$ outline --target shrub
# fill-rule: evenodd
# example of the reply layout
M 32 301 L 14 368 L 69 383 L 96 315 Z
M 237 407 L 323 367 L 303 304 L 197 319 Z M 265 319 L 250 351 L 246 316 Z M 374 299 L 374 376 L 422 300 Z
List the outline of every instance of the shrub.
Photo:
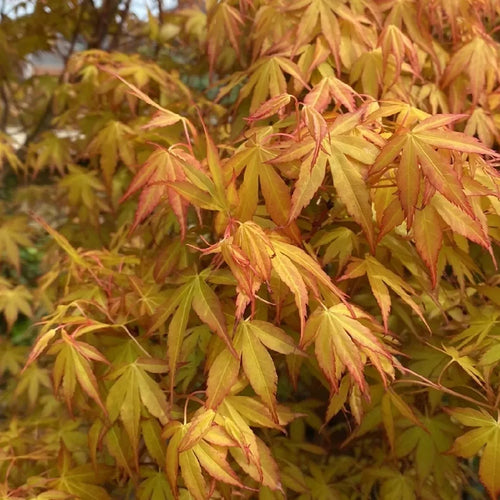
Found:
M 3 14 L 0 38 L 3 185 L 0 227 L 0 309 L 4 318 L 0 365 L 4 380 L 1 477 L 3 497 L 51 499 L 161 498 L 440 499 L 497 497 L 500 492 L 500 450 L 498 346 L 500 205 L 496 147 L 499 135 L 498 2 L 446 1 L 209 1 L 160 10 L 144 23 L 130 11 L 130 2 L 35 2 L 32 13 Z M 52 52 L 63 51 L 60 73 L 26 75 L 17 64 L 39 49 L 41 39 Z M 17 150 L 4 131 L 19 127 L 26 135 Z M 77 41 L 90 50 L 76 52 Z

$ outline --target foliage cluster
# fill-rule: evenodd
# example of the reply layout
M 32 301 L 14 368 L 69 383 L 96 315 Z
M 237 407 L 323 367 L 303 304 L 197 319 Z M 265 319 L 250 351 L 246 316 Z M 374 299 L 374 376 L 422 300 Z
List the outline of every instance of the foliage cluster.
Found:
M 143 23 L 130 12 L 130 1 L 33 0 L 24 11 L 0 13 L 0 160 L 2 167 L 0 230 L 0 277 L 2 412 L 0 427 L 0 497 L 45 499 L 170 498 L 426 499 L 495 498 L 500 494 L 500 291 L 499 287 L 500 191 L 497 148 L 500 137 L 500 44 L 497 38 L 500 4 L 495 0 L 227 0 L 183 3 L 169 11 L 158 1 L 158 12 Z M 63 54 L 61 75 L 26 74 L 22 65 L 41 48 Z M 16 145 L 7 131 L 23 131 L 22 144 Z M 77 52 L 76 43 L 84 43 L 90 50 Z

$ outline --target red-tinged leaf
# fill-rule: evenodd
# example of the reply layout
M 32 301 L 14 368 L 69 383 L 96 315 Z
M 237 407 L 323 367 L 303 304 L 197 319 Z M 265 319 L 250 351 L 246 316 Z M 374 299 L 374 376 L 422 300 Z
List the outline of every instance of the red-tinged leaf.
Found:
M 311 165 L 315 165 L 321 146 L 322 142 L 328 134 L 328 127 L 324 118 L 315 108 L 304 105 L 302 112 L 305 124 L 311 136 L 315 142 L 315 146 L 311 161 Z
M 343 16 L 339 16 L 340 6 L 321 1 L 319 4 L 319 11 L 321 31 L 325 37 L 336 62 L 338 68 L 340 65 L 339 56 L 340 51 L 338 42 L 341 38 L 341 33 L 338 18 Z
M 216 409 L 227 395 L 235 383 L 238 377 L 240 366 L 240 360 L 235 358 L 228 350 L 224 349 L 215 359 L 208 372 L 207 389 L 207 396 L 206 407 Z
M 260 278 L 265 281 L 269 281 L 272 267 L 270 255 L 272 254 L 272 245 L 270 240 L 261 227 L 253 222 L 248 221 L 239 225 L 235 233 L 234 238 L 235 243 L 239 246 L 248 258 Z
M 228 463 L 222 453 L 205 442 L 199 442 L 193 449 L 194 452 L 200 464 L 208 473 L 211 476 L 217 480 L 239 487 L 243 487 L 243 484 L 239 481 L 237 476 Z
M 380 224 L 380 231 L 378 235 L 378 240 L 379 242 L 382 238 L 396 227 L 403 223 L 405 219 L 405 215 L 402 209 L 400 200 L 394 197 L 391 202 L 387 206 L 384 211 L 382 217 Z
M 281 280 L 290 290 L 293 293 L 299 314 L 301 327 L 301 336 L 302 336 L 305 324 L 305 320 L 308 300 L 308 294 L 307 289 L 301 274 L 292 262 L 289 257 L 278 252 L 273 257 L 271 261 L 273 268 Z
M 369 171 L 370 177 L 376 180 L 391 164 L 399 155 L 407 141 L 407 136 L 404 134 L 394 134 L 382 149 L 375 162 Z
M 190 493 L 195 500 L 206 500 L 208 497 L 208 492 L 206 483 L 202 473 L 202 470 L 199 462 L 193 450 L 189 450 L 179 454 L 179 463 L 183 480 Z
M 468 214 L 474 215 L 465 195 L 463 187 L 455 171 L 445 162 L 443 162 L 443 157 L 426 143 L 414 136 L 410 139 L 414 144 L 415 150 L 419 160 L 424 175 L 432 186 L 450 201 L 459 207 Z
M 28 366 L 40 356 L 40 355 L 46 348 L 54 337 L 56 333 L 56 329 L 50 329 L 40 334 L 33 346 L 27 361 L 21 373 L 25 371 Z
M 196 416 L 189 424 L 188 429 L 181 441 L 178 448 L 179 452 L 183 452 L 192 448 L 199 443 L 199 442 L 211 428 L 216 414 L 213 409 L 206 409 Z
M 413 142 L 411 140 L 406 142 L 403 148 L 400 162 L 396 171 L 396 178 L 398 189 L 398 196 L 402 207 L 407 219 L 407 227 L 411 229 L 421 187 L 421 175 L 417 160 L 415 149 Z
M 273 360 L 265 348 L 254 334 L 251 328 L 247 322 L 240 322 L 235 338 L 235 344 L 242 357 L 242 367 L 252 387 L 256 393 L 270 410 L 274 420 L 278 421 L 276 406 L 277 375 Z
M 245 409 L 238 408 L 231 403 L 239 396 L 228 396 L 221 405 L 218 411 L 224 418 L 224 427 L 227 432 L 237 443 L 239 447 L 245 454 L 246 461 L 254 463 L 260 471 L 259 454 L 256 441 L 256 437 L 247 422 L 252 420 L 247 420 L 243 417 L 241 412 L 245 413 Z M 269 410 L 262 404 L 262 409 L 269 414 L 269 422 L 275 426 L 270 417 Z M 253 397 L 252 401 L 258 402 Z
M 324 155 L 320 155 L 315 162 L 312 156 L 311 160 L 302 162 L 299 177 L 295 185 L 295 188 L 292 196 L 289 220 L 291 221 L 297 218 L 300 214 L 303 208 L 309 204 L 321 185 L 324 179 L 326 168 L 326 158 Z M 313 165 L 311 169 L 311 164 Z
M 217 425 L 213 425 L 209 430 L 203 437 L 204 441 L 220 447 L 227 448 L 234 446 L 238 446 L 238 443 L 234 439 L 230 437 L 226 430 L 222 427 Z
M 408 37 L 394 24 L 390 24 L 385 27 L 380 36 L 379 45 L 382 49 L 384 70 L 387 71 L 389 56 L 393 55 L 396 66 L 396 70 L 394 73 L 394 80 L 391 84 L 395 83 L 401 73 L 405 55 L 407 55 L 411 65 L 412 69 L 416 75 L 420 73 L 419 63 L 416 48 Z
M 356 165 L 349 161 L 345 155 L 337 149 L 331 148 L 328 159 L 336 191 L 342 201 L 345 205 L 350 215 L 360 224 L 364 231 L 371 249 L 374 250 L 375 239 L 373 223 L 373 216 L 369 191 L 366 183 Z
M 292 98 L 291 94 L 285 93 L 273 97 L 262 104 L 259 107 L 247 120 L 250 123 L 268 118 L 277 113 L 285 106 L 289 104 Z
M 297 65 L 289 59 L 279 56 L 277 56 L 273 59 L 277 62 L 281 69 L 290 75 L 308 89 L 310 89 L 309 85 L 304 79 Z
M 226 322 L 219 299 L 215 293 L 205 281 L 199 276 L 193 290 L 192 307 L 201 320 L 209 326 L 225 343 L 231 354 L 238 360 L 238 356 L 228 335 Z
M 335 100 L 346 108 L 350 112 L 354 112 L 356 108 L 355 103 L 355 97 L 359 97 L 359 95 L 351 86 L 336 78 L 331 75 L 328 79 L 328 83 L 331 95 Z
M 477 220 L 473 219 L 453 204 L 447 199 L 443 195 L 435 194 L 431 202 L 432 205 L 436 210 L 439 215 L 450 228 L 455 232 L 480 245 L 489 250 L 491 249 L 491 244 L 488 237 L 484 233 L 480 224 Z
M 74 378 L 75 376 L 83 390 L 96 402 L 107 416 L 107 411 L 100 397 L 98 387 L 97 380 L 95 376 L 90 363 L 78 350 L 78 346 L 80 342 L 75 341 L 62 330 L 62 338 L 65 343 L 60 352 L 58 359 L 62 352 L 66 352 L 68 357 L 65 357 L 63 381 L 63 389 L 65 389 L 65 381 L 66 377 Z M 66 396 L 71 397 L 68 393 Z
M 150 156 L 134 177 L 127 190 L 120 200 L 120 203 L 124 201 L 133 194 L 148 184 L 151 179 L 156 182 L 167 181 L 168 179 L 167 173 L 165 168 L 168 161 L 169 152 L 162 148 L 157 148 Z
M 273 238 L 272 241 L 273 246 L 276 251 L 287 257 L 306 272 L 310 274 L 312 278 L 329 290 L 337 297 L 344 301 L 346 296 L 339 288 L 334 285 L 330 277 L 324 272 L 319 263 L 301 249 L 295 246 L 285 242 L 281 239 Z
M 434 147 L 469 153 L 473 153 L 483 155 L 488 155 L 498 157 L 498 153 L 487 147 L 482 144 L 476 139 L 463 133 L 448 130 L 444 131 L 424 132 L 415 133 L 418 126 L 412 130 L 412 135 L 421 141 Z
M 338 382 L 345 367 L 349 372 L 356 383 L 365 391 L 367 386 L 363 376 L 363 363 L 358 348 L 341 325 L 336 320 L 336 315 L 328 310 L 324 310 L 321 315 L 321 319 L 317 325 L 315 344 L 315 353 L 320 367 L 335 391 L 338 386 Z
M 148 95 L 143 92 L 137 87 L 131 83 L 127 81 L 121 76 L 116 72 L 107 67 L 101 66 L 99 68 L 104 71 L 110 74 L 121 81 L 123 83 L 129 88 L 132 95 L 133 95 L 147 104 L 157 109 L 161 113 L 170 116 L 174 113 L 161 106 L 151 99 Z M 197 138 L 197 131 L 190 121 L 183 117 L 180 117 L 180 121 L 186 124 L 193 136 Z
M 323 78 L 319 83 L 315 85 L 311 91 L 305 96 L 304 101 L 305 104 L 315 109 L 321 114 L 328 106 L 331 100 L 329 78 Z
M 258 466 L 251 461 L 249 461 L 242 450 L 237 448 L 233 448 L 229 451 L 240 467 L 253 479 L 258 482 L 274 491 L 283 491 L 280 479 L 280 470 L 269 449 L 260 438 L 256 437 L 256 444 L 258 452 L 259 462 Z
M 157 111 L 145 126 L 140 127 L 146 130 L 153 128 L 160 128 L 170 126 L 175 124 L 184 119 L 183 117 L 179 115 L 168 110 Z
M 343 275 L 338 279 L 341 280 L 350 279 L 354 279 L 365 275 L 367 267 L 365 260 L 359 259 L 354 257 L 347 267 Z
M 352 318 L 352 312 L 343 304 L 338 304 L 330 308 L 330 312 L 334 313 L 339 327 L 343 329 L 356 344 L 368 357 L 381 376 L 385 385 L 386 382 L 386 374 L 393 378 L 394 370 L 391 363 L 385 362 L 391 360 L 390 354 L 384 347 L 381 342 L 372 332 L 369 328 L 361 323 L 358 318 Z
M 412 132 L 419 134 L 423 132 L 427 132 L 442 127 L 446 127 L 457 121 L 462 120 L 469 116 L 466 114 L 437 114 L 429 117 L 423 120 L 419 123 L 413 127 Z M 446 132 L 441 133 L 446 136 L 447 136 L 450 131 L 446 130 Z M 479 144 L 477 140 L 475 142 Z
M 285 433 L 285 429 L 278 423 L 273 420 L 270 410 L 260 401 L 255 398 L 247 396 L 231 395 L 225 399 L 224 404 L 240 414 L 245 421 L 252 427 L 256 427 L 273 428 Z M 280 413 L 279 408 L 277 413 Z M 230 414 L 234 416 L 233 413 Z
M 133 232 L 137 226 L 147 218 L 162 201 L 165 202 L 167 201 L 165 196 L 166 190 L 164 185 L 157 184 L 146 187 L 141 193 L 139 197 L 138 206 L 130 232 Z
M 416 210 L 413 228 L 413 233 L 417 250 L 429 269 L 431 276 L 432 287 L 434 288 L 437 283 L 437 263 L 438 257 L 442 244 L 442 236 L 441 223 L 438 214 L 432 205 L 427 205 L 420 210 Z

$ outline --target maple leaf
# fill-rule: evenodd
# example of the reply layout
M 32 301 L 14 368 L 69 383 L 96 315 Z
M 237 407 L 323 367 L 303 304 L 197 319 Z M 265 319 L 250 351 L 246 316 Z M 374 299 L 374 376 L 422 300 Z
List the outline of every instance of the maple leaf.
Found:
M 208 371 L 207 388 L 207 407 L 212 408 L 217 408 L 229 392 L 237 380 L 240 368 L 240 362 L 239 358 L 235 358 L 229 351 L 224 349 L 220 352 L 211 365 Z
M 342 105 L 350 112 L 355 112 L 355 98 L 359 96 L 352 87 L 338 79 L 333 74 L 322 78 L 322 80 L 314 86 L 310 92 L 304 97 L 304 103 L 314 108 L 320 113 L 324 112 L 332 100 L 334 100 L 337 106 Z M 329 71 L 334 72 L 328 67 Z
M 105 206 L 98 196 L 98 192 L 104 192 L 105 188 L 95 172 L 71 164 L 67 166 L 68 172 L 59 182 L 59 186 L 67 191 L 68 200 L 70 204 L 76 207 L 85 206 L 89 211 L 100 205 L 101 207 Z
M 405 54 L 411 65 L 413 71 L 417 76 L 420 72 L 417 50 L 409 38 L 394 24 L 390 24 L 385 26 L 380 35 L 379 41 L 379 45 L 382 49 L 383 63 L 384 70 L 387 70 L 388 61 L 391 56 L 395 63 L 394 81 L 391 84 L 395 83 L 400 75 L 402 68 Z
M 277 466 L 267 446 L 255 435 L 250 426 L 283 429 L 273 421 L 270 410 L 261 403 L 252 398 L 236 395 L 232 395 L 225 398 L 218 410 L 218 414 L 224 417 L 223 424 L 227 433 L 237 443 L 239 447 L 230 447 L 230 453 L 237 462 L 251 477 L 274 490 L 281 489 L 281 485 Z
M 139 443 L 139 426 L 141 415 L 141 408 L 144 407 L 152 415 L 163 423 L 167 421 L 168 410 L 163 392 L 159 386 L 147 373 L 161 373 L 167 371 L 166 363 L 148 358 L 143 360 L 139 359 L 134 362 L 116 369 L 105 377 L 109 380 L 115 381 L 109 390 L 106 401 L 106 407 L 112 423 L 120 416 L 129 438 L 136 457 Z
M 417 314 L 424 323 L 429 328 L 422 312 L 411 296 L 415 294 L 414 289 L 398 275 L 381 264 L 378 260 L 368 255 L 364 260 L 353 258 L 350 264 L 348 265 L 344 274 L 340 279 L 349 279 L 358 277 L 367 274 L 371 289 L 381 310 L 384 326 L 387 332 L 389 315 L 391 307 L 391 300 L 389 292 L 389 287 Z
M 24 346 L 16 346 L 3 339 L 0 343 L 0 378 L 7 372 L 14 376 L 20 372 L 25 361 L 26 355 L 26 350 Z
M 291 338 L 286 335 L 284 331 L 269 323 L 255 320 L 240 322 L 236 332 L 234 342 L 241 359 L 243 370 L 249 381 L 251 386 L 270 410 L 274 420 L 278 421 L 276 396 L 277 384 L 277 373 L 272 359 L 266 348 L 279 352 L 286 355 L 300 353 L 299 349 L 295 346 Z
M 47 369 L 39 366 L 35 363 L 33 363 L 25 370 L 23 372 L 19 379 L 18 383 L 15 390 L 15 396 L 18 397 L 26 393 L 30 408 L 34 408 L 39 399 L 40 389 L 44 387 L 51 390 L 51 381 Z
M 308 83 L 304 80 L 300 70 L 295 63 L 283 55 L 275 55 L 271 56 L 263 56 L 248 69 L 249 76 L 248 80 L 239 92 L 238 102 L 240 102 L 251 94 L 250 113 L 255 112 L 263 102 L 267 101 L 268 95 L 272 98 L 287 93 L 287 82 L 285 77 L 285 73 L 291 75 L 296 81 L 301 83 L 305 88 L 310 88 Z
M 361 16 L 346 8 L 344 4 L 332 4 L 325 0 L 309 0 L 305 2 L 292 3 L 288 8 L 291 10 L 306 7 L 304 12 L 300 16 L 300 21 L 297 27 L 297 36 L 295 44 L 295 49 L 309 42 L 317 33 L 319 27 L 319 32 L 326 38 L 328 45 L 335 59 L 338 70 L 340 72 L 340 58 L 339 45 L 338 41 L 341 37 L 340 26 L 340 22 L 348 22 L 354 31 L 363 32 L 360 22 L 366 20 Z
M 345 265 L 349 260 L 354 249 L 358 247 L 358 241 L 353 231 L 345 227 L 337 227 L 332 230 L 318 235 L 318 238 L 314 240 L 313 247 L 316 248 L 326 245 L 322 259 L 323 266 L 327 265 L 336 258 L 338 258 L 338 266 L 337 275 L 341 272 Z
M 375 161 L 378 153 L 378 148 L 364 138 L 357 136 L 352 133 L 359 124 L 361 119 L 361 112 L 341 114 L 328 128 L 327 138 L 322 133 L 317 137 L 306 137 L 297 144 L 293 144 L 288 150 L 272 162 L 276 164 L 284 164 L 301 159 L 303 162 L 300 168 L 300 173 L 292 199 L 293 205 L 290 211 L 290 218 L 297 216 L 300 211 L 312 198 L 323 181 L 324 161 L 328 161 L 337 194 L 345 205 L 348 212 L 363 229 L 367 237 L 370 246 L 373 250 L 375 241 L 370 193 L 365 178 L 365 166 Z M 321 150 L 318 149 L 317 140 L 321 140 Z M 317 166 L 313 161 L 317 155 Z
M 361 353 L 367 356 L 378 370 L 383 380 L 386 381 L 386 366 L 380 358 L 390 359 L 390 354 L 374 334 L 356 318 L 352 316 L 344 304 L 338 304 L 327 309 L 318 308 L 309 319 L 306 328 L 304 347 L 315 341 L 315 353 L 320 367 L 333 388 L 338 390 L 338 381 L 346 368 L 353 379 L 363 392 L 367 392 L 367 385 L 363 375 L 364 360 Z M 392 376 L 392 366 L 389 370 L 389 376 Z
M 183 239 L 186 231 L 187 203 L 175 189 L 169 183 L 187 180 L 182 164 L 190 159 L 183 150 L 173 147 L 167 150 L 158 146 L 138 172 L 120 201 L 122 202 L 141 189 L 137 210 L 131 230 L 132 231 L 162 202 L 168 201 L 178 220 L 181 228 L 181 235 Z
M 26 161 L 27 165 L 33 168 L 35 176 L 47 166 L 52 173 L 56 169 L 60 174 L 64 174 L 67 164 L 71 162 L 70 145 L 68 139 L 63 138 L 51 132 L 45 132 L 42 136 L 41 140 L 35 143 L 29 144 L 28 156 Z
M 0 311 L 2 311 L 7 323 L 7 330 L 11 330 L 18 317 L 20 312 L 28 317 L 32 317 L 33 313 L 31 305 L 33 298 L 33 296 L 29 290 L 23 285 L 18 285 L 13 288 L 8 288 L 0 285 Z
M 477 454 L 483 449 L 480 459 L 479 466 L 479 475 L 482 482 L 493 499 L 497 498 L 500 493 L 500 477 L 499 473 L 500 467 L 499 459 L 500 455 L 500 426 L 499 421 L 494 418 L 483 410 L 478 410 L 471 408 L 455 408 L 447 410 L 451 416 L 464 426 L 471 427 L 475 427 L 456 439 L 450 451 L 456 455 L 466 458 L 470 458 Z
M 388 12 L 384 21 L 385 26 L 395 25 L 403 34 L 406 32 L 411 40 L 422 48 L 432 59 L 439 71 L 441 66 L 432 43 L 433 42 L 428 20 L 423 16 L 419 15 L 419 9 L 413 0 L 390 0 L 385 6 Z
M 443 236 L 440 227 L 440 220 L 437 212 L 432 205 L 427 205 L 416 211 L 413 226 L 413 230 L 416 248 L 423 260 L 430 269 L 432 286 L 435 287 L 437 283 L 437 267 L 439 252 L 442 246 Z
M 53 371 L 55 391 L 58 391 L 61 387 L 68 407 L 71 409 L 71 401 L 76 388 L 76 382 L 78 381 L 83 390 L 96 402 L 106 415 L 107 411 L 101 400 L 98 388 L 97 378 L 92 370 L 90 360 L 98 361 L 108 363 L 107 361 L 97 349 L 91 345 L 74 339 L 62 330 L 61 333 L 62 338 L 54 343 L 49 350 L 49 354 L 57 354 Z
M 445 70 L 441 84 L 444 88 L 455 80 L 460 73 L 466 72 L 469 78 L 470 88 L 474 102 L 477 102 L 483 92 L 487 92 L 492 90 L 498 80 L 498 76 L 499 70 L 496 43 L 484 33 L 475 36 L 458 50 L 453 54 Z
M 132 167 L 135 162 L 135 154 L 133 146 L 132 138 L 135 134 L 133 130 L 122 122 L 111 120 L 97 135 L 91 142 L 88 147 L 88 154 L 93 156 L 100 154 L 100 164 L 107 187 L 111 184 L 112 178 L 120 158 L 126 166 Z
M 167 479 L 163 471 L 155 471 L 146 467 L 141 467 L 141 478 L 143 478 L 138 488 L 138 500 L 174 500 L 174 496 Z
M 400 202 L 407 219 L 407 227 L 412 226 L 418 198 L 426 189 L 433 188 L 449 201 L 471 217 L 476 218 L 465 193 L 464 186 L 453 164 L 451 152 L 455 151 L 473 154 L 495 154 L 490 150 L 482 145 L 475 139 L 461 133 L 448 130 L 439 129 L 459 119 L 461 115 L 437 115 L 428 118 L 416 125 L 411 130 L 403 129 L 395 133 L 382 150 L 369 172 L 372 177 L 379 177 L 381 172 L 385 171 L 401 153 L 401 157 L 396 172 L 396 180 Z
M 20 271 L 19 247 L 26 247 L 31 245 L 29 234 L 30 232 L 27 223 L 26 217 L 21 215 L 16 215 L 11 217 L 6 218 L 3 215 L 0 227 L 0 258 L 4 259 L 11 263 L 18 272 Z
M 98 485 L 103 483 L 110 478 L 111 467 L 100 463 L 98 469 L 94 469 L 93 464 L 85 464 L 72 467 L 72 461 L 69 453 L 63 444 L 59 458 L 59 477 L 51 479 L 47 481 L 47 486 L 67 493 L 83 500 L 91 500 L 97 498 L 101 498 L 107 500 L 111 498 L 104 488 Z
M 243 486 L 226 460 L 227 450 L 221 447 L 214 447 L 209 440 L 209 435 L 216 413 L 210 409 L 202 409 L 192 421 L 182 426 L 177 422 L 172 422 L 163 435 L 171 438 L 167 450 L 167 472 L 171 484 L 177 476 L 179 466 L 183 478 L 188 489 L 195 498 L 206 499 L 206 482 L 202 472 L 202 468 L 215 479 L 239 487 Z M 169 457 L 173 457 L 173 461 L 169 462 Z
M 212 74 L 216 59 L 219 55 L 221 50 L 225 48 L 228 40 L 238 56 L 240 53 L 240 48 L 241 28 L 244 23 L 242 16 L 237 9 L 226 3 L 214 3 L 212 7 L 207 13 L 207 49 L 209 58 L 210 72 Z
M 0 131 L 0 169 L 2 168 L 4 163 L 8 163 L 13 170 L 17 173 L 23 168 L 23 164 L 18 158 L 13 147 L 11 139 L 6 135 Z

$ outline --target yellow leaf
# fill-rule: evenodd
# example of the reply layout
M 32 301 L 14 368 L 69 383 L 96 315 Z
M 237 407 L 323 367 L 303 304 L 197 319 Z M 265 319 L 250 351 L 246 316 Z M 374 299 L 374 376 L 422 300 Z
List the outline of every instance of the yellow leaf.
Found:
M 179 454 L 179 464 L 181 469 L 181 473 L 187 488 L 195 500 L 206 500 L 208 497 L 208 492 L 205 480 L 203 476 L 200 464 L 193 450 L 189 450 Z
M 223 349 L 215 359 L 208 372 L 207 391 L 207 407 L 212 408 L 217 408 L 229 392 L 236 381 L 239 373 L 240 365 L 240 360 L 234 357 L 228 350 Z
M 266 349 L 252 331 L 252 328 L 246 321 L 239 324 L 235 339 L 235 344 L 241 356 L 243 369 L 252 387 L 270 410 L 274 420 L 277 421 L 276 404 L 277 376 L 273 360 Z
M 215 412 L 211 409 L 206 409 L 200 413 L 189 423 L 186 434 L 185 434 L 180 443 L 178 449 L 180 453 L 193 448 L 204 436 L 211 428 L 215 417 Z
M 238 479 L 235 473 L 231 468 L 225 458 L 225 452 L 222 452 L 206 443 L 207 442 L 200 441 L 193 448 L 194 453 L 198 459 L 201 466 L 215 479 L 235 486 L 244 487 Z

